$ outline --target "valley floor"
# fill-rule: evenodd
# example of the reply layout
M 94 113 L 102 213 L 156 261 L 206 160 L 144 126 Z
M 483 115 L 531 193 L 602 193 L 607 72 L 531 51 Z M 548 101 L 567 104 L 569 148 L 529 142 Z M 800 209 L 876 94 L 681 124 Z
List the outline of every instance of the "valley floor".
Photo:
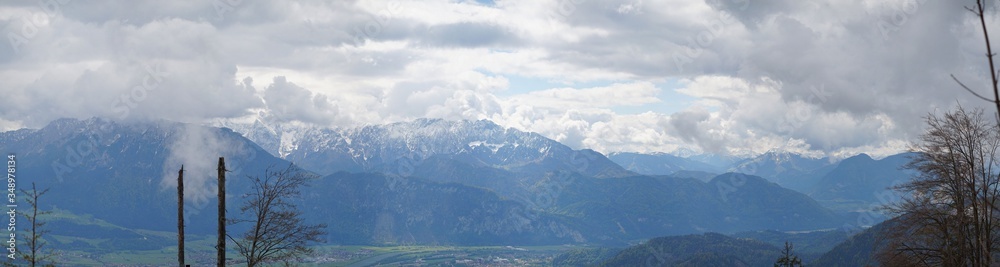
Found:
M 389 246 L 385 247 L 367 246 L 317 246 L 313 256 L 300 263 L 301 266 L 334 266 L 338 267 L 373 266 L 550 266 L 554 257 L 576 247 L 566 246 L 524 247 L 500 246 L 468 247 L 434 246 Z M 176 247 L 158 250 L 142 251 L 119 251 L 106 253 L 75 251 L 58 251 L 58 266 L 173 266 L 176 262 Z M 214 251 L 209 250 L 187 251 L 187 264 L 194 266 L 212 265 L 215 260 Z M 230 264 L 236 265 L 240 264 L 237 254 L 229 253 Z

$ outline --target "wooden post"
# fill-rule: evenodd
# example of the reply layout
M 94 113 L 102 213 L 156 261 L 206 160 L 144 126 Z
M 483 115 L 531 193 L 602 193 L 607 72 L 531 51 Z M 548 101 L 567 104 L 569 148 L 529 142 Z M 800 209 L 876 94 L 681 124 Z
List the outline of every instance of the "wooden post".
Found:
M 182 267 L 186 266 L 185 261 L 184 234 L 184 216 L 183 212 L 184 208 L 184 199 L 183 192 L 184 188 L 183 181 L 183 175 L 184 169 L 182 164 L 182 166 L 178 173 L 177 187 L 178 195 L 178 256 L 179 266 Z
M 224 267 L 226 259 L 226 250 L 225 246 L 226 242 L 226 232 L 225 228 L 226 224 L 226 219 L 225 215 L 226 211 L 225 204 L 225 171 L 226 173 L 224 157 L 220 157 L 218 164 L 218 232 L 217 255 L 217 267 Z

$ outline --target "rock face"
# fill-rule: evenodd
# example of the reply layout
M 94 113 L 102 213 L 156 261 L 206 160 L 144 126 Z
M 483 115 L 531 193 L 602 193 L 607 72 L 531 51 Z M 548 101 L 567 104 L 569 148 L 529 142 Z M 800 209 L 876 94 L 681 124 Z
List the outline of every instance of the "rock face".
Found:
M 500 126 L 488 120 L 470 121 L 450 121 L 438 119 L 419 119 L 414 121 L 340 129 L 284 125 L 268 125 L 258 120 L 251 124 L 223 123 L 219 125 L 229 127 L 256 142 L 273 154 L 320 174 L 331 174 L 339 171 L 358 172 L 401 172 L 405 177 L 413 165 L 435 156 L 447 156 L 472 164 L 517 171 L 548 171 L 571 169 L 593 176 L 602 177 L 620 177 L 632 174 L 598 153 L 588 150 L 574 150 L 560 143 L 537 134 Z

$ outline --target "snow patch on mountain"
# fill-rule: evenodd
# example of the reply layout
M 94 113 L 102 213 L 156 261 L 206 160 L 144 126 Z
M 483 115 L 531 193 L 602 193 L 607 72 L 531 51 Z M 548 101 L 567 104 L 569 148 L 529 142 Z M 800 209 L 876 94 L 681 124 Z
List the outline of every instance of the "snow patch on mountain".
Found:
M 314 171 L 325 173 L 340 171 L 358 172 L 383 171 L 398 164 L 413 165 L 431 157 L 440 155 L 474 164 L 483 164 L 487 166 L 520 168 L 532 164 L 554 164 L 542 169 L 567 167 L 572 164 L 569 159 L 575 150 L 538 134 L 500 126 L 489 120 L 472 121 L 468 120 L 453 121 L 440 119 L 423 119 L 379 125 L 339 128 L 290 123 L 267 123 L 267 119 L 257 119 L 251 126 L 246 122 L 220 122 L 216 126 L 228 127 L 261 144 L 266 150 L 277 157 L 288 160 Z M 628 172 L 602 157 L 604 161 L 598 165 L 602 170 L 596 172 L 618 175 Z

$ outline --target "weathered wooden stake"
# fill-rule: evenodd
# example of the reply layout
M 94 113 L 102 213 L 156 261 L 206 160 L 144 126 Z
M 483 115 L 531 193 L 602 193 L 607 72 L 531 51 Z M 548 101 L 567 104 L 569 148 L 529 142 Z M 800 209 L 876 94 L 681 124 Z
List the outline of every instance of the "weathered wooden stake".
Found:
M 177 183 L 178 199 L 178 259 L 180 267 L 185 267 L 185 261 L 184 234 L 184 216 L 183 212 L 184 208 L 184 199 L 183 192 L 184 188 L 183 181 L 183 175 L 184 169 L 182 164 L 182 166 L 178 173 Z
M 225 171 L 226 173 L 224 158 L 220 156 L 218 166 L 218 232 L 217 255 L 217 267 L 224 267 L 226 259 L 226 247 L 225 249 L 226 241 L 226 232 L 225 228 L 226 224 L 226 219 L 225 215 L 226 211 L 225 204 Z

